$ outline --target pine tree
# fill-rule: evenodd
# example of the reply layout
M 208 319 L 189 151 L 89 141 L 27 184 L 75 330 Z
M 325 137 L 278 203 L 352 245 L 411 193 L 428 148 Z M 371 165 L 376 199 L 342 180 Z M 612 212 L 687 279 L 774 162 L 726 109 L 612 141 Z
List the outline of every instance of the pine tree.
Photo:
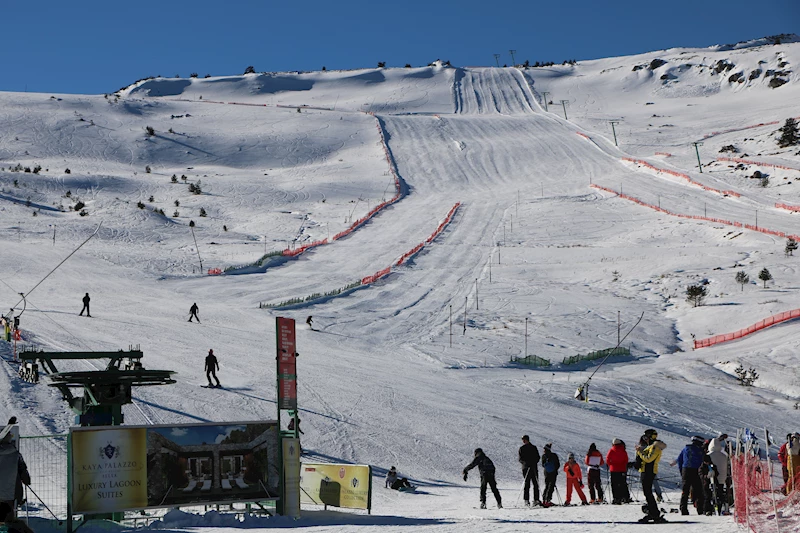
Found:
M 758 278 L 764 282 L 764 288 L 766 288 L 766 284 L 768 280 L 769 281 L 773 279 L 773 278 L 771 274 L 768 270 L 767 268 L 764 268 L 759 274 Z
M 778 145 L 782 148 L 795 145 L 800 144 L 800 133 L 796 119 L 792 118 L 787 118 L 783 126 L 778 130 L 781 132 L 781 136 L 777 139 Z
M 707 290 L 705 286 L 701 285 L 692 285 L 688 287 L 686 292 L 687 296 L 687 301 L 692 302 L 694 307 L 702 304 L 704 300 L 707 295 Z
M 786 256 L 793 255 L 793 251 L 797 249 L 798 245 L 797 241 L 790 237 L 789 237 L 786 244 L 785 248 L 785 252 Z
M 740 271 L 736 273 L 735 281 L 741 285 L 741 289 L 743 292 L 743 288 L 745 284 L 749 283 L 750 279 L 748 273 L 747 275 L 744 271 Z

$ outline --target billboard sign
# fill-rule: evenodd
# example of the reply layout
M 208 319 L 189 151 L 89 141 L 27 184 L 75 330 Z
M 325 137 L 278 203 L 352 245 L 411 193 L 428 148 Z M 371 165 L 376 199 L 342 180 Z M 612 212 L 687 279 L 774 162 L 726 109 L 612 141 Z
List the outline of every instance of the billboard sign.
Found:
M 280 497 L 280 453 L 277 421 L 252 422 L 72 428 L 71 433 L 72 504 L 74 513 L 107 513 L 155 507 L 168 507 L 180 505 L 262 500 Z
M 286 410 L 297 410 L 296 360 L 296 347 L 295 324 L 294 319 L 278 317 L 276 319 L 278 381 L 278 408 Z
M 301 503 L 324 505 L 357 509 L 371 509 L 371 467 L 367 465 L 337 464 L 303 463 L 301 467 L 300 489 L 301 495 Z

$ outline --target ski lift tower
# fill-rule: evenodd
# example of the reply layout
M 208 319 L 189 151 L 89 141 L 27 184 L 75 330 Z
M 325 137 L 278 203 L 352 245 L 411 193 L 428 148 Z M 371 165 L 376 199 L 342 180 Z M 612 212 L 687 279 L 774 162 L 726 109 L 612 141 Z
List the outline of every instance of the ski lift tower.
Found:
M 132 404 L 132 387 L 137 386 L 151 386 L 177 383 L 171 376 L 175 372 L 164 370 L 145 370 L 140 361 L 143 355 L 138 346 L 127 351 L 109 352 L 58 352 L 24 351 L 19 354 L 21 362 L 20 375 L 24 380 L 35 383 L 39 381 L 39 364 L 46 371 L 50 386 L 58 388 L 63 398 L 76 414 L 76 423 L 83 427 L 108 425 L 113 426 L 123 425 L 122 405 Z M 54 361 L 76 359 L 111 359 L 105 370 L 61 372 L 56 368 Z M 83 396 L 77 396 L 72 393 L 72 388 L 83 388 Z

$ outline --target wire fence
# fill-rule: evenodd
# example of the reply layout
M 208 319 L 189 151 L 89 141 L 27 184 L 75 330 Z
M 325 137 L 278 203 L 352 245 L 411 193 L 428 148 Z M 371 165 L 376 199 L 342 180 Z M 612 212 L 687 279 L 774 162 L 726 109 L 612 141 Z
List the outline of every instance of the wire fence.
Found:
M 67 515 L 67 434 L 32 436 L 22 436 L 19 441 L 20 451 L 27 465 L 31 478 L 31 484 L 26 496 L 26 502 L 18 512 L 22 515 L 53 519 L 54 515 L 60 520 L 66 519 Z

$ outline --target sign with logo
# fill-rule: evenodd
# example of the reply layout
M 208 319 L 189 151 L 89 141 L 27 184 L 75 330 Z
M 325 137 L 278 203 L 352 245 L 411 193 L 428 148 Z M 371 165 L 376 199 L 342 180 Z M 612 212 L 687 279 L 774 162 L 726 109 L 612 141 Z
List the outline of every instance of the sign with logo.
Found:
M 301 469 L 300 490 L 302 503 L 334 506 L 338 507 L 371 510 L 371 467 L 367 465 L 358 465 L 303 463 Z
M 72 436 L 73 468 L 72 486 L 73 508 L 76 513 L 99 513 L 114 512 L 120 509 L 142 508 L 147 506 L 147 462 L 146 429 L 125 429 L 98 431 L 86 431 L 74 432 Z
M 76 514 L 109 513 L 153 507 L 169 507 L 181 505 L 265 500 L 280 497 L 280 454 L 277 421 L 172 425 L 72 428 L 70 432 L 72 483 L 71 493 L 73 510 Z
M 296 348 L 295 325 L 294 319 L 277 317 L 276 322 L 277 348 L 278 402 L 278 409 L 293 410 L 297 409 L 296 359 Z

